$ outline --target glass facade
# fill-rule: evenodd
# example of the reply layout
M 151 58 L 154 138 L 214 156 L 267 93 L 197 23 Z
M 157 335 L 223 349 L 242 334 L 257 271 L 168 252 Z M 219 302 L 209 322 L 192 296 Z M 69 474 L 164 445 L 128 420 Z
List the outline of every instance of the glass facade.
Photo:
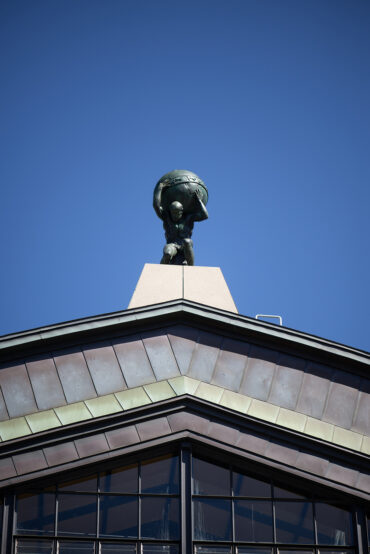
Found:
M 172 554 L 257 554 L 362 554 L 354 522 L 358 508 L 344 498 L 321 497 L 306 490 L 292 489 L 264 474 L 263 478 L 235 464 L 215 463 L 214 459 L 192 454 L 188 447 L 174 452 L 109 469 L 102 467 L 94 473 L 72 480 L 63 479 L 45 488 L 35 488 L 6 497 L 10 507 L 7 534 L 12 527 L 12 537 L 5 554 Z

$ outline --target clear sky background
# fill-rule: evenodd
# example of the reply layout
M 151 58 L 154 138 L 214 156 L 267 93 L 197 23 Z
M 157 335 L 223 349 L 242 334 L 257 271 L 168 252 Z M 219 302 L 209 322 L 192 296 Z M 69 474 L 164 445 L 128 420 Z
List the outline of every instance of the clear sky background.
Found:
M 254 317 L 258 313 L 280 314 L 284 325 L 370 351 L 369 313 L 370 163 L 370 4 L 369 0 L 4 0 L 0 3 L 0 181 L 1 185 L 0 220 L 1 261 L 0 284 L 0 335 L 126 308 L 145 262 L 159 263 L 164 243 L 163 228 L 152 207 L 153 186 L 163 174 L 175 168 L 191 169 L 203 179 L 209 188 L 209 220 L 194 225 L 195 264 L 221 267 L 240 313 Z

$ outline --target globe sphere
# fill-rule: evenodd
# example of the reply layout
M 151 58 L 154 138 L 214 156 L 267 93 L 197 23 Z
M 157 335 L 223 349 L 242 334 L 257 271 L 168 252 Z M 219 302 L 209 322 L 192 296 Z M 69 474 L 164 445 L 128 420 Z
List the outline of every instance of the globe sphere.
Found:
M 167 210 L 170 204 L 175 201 L 180 202 L 183 206 L 185 212 L 190 213 L 197 210 L 197 205 L 195 197 L 196 190 L 198 193 L 203 203 L 206 205 L 208 201 L 208 191 L 206 186 L 202 180 L 194 173 L 188 170 L 174 170 L 163 175 L 156 185 L 154 191 L 154 195 L 155 195 L 161 183 L 168 185 L 162 190 L 161 205 L 164 210 Z

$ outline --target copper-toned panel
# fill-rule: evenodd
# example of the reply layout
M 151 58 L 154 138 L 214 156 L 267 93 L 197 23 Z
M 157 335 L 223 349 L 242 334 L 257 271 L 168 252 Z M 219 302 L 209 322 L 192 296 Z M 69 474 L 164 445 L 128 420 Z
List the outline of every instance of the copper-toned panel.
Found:
M 133 444 L 140 442 L 140 438 L 134 425 L 122 428 L 113 430 L 106 433 L 106 437 L 110 447 L 112 449 L 120 448 L 128 445 Z
M 282 355 L 280 358 L 279 363 L 271 389 L 269 397 L 269 402 L 290 409 L 295 409 L 303 380 L 303 371 L 306 364 L 305 360 L 289 356 Z
M 363 379 L 357 408 L 356 413 L 352 427 L 354 431 L 368 435 L 370 435 L 370 381 Z
M 118 363 L 116 355 L 112 346 L 105 343 L 99 343 L 99 344 L 84 346 L 83 350 L 85 358 L 87 364 L 98 395 L 104 395 L 123 390 L 127 388 L 121 369 Z
M 179 326 L 174 326 L 168 329 L 168 337 L 171 345 L 179 368 L 182 375 L 186 375 L 188 372 L 192 356 L 195 348 L 199 333 L 199 330 L 187 326 L 177 325 Z
M 0 461 L 0 480 L 8 479 L 13 477 L 16 476 L 16 472 L 13 461 L 11 457 L 7 457 L 9 458 L 2 458 Z
M 41 410 L 45 410 L 67 404 L 63 391 L 55 366 L 53 358 L 48 357 L 44 357 L 27 361 L 26 364 L 33 389 L 38 407 Z
M 330 463 L 328 470 L 326 473 L 325 477 L 334 481 L 338 482 L 343 483 L 351 487 L 355 486 L 358 480 L 359 472 L 339 464 Z
M 82 352 L 78 349 L 68 349 L 54 353 L 54 358 L 55 362 L 68 404 L 91 398 L 97 396 Z
M 302 452 L 300 452 L 296 461 L 296 465 L 298 468 L 313 474 L 324 476 L 329 466 L 329 461 L 323 458 L 317 456 Z
M 170 414 L 167 418 L 170 426 L 173 432 L 176 432 L 184 430 L 189 430 L 200 434 L 207 435 L 210 423 L 209 419 L 187 412 L 180 412 L 178 413 Z
M 77 451 L 73 442 L 67 442 L 55 445 L 44 449 L 44 454 L 46 458 L 47 462 L 49 466 L 53 466 L 70 462 L 74 460 L 78 459 L 78 455 Z
M 334 381 L 331 386 L 328 394 L 328 398 L 325 410 L 322 419 L 341 427 L 351 429 L 359 392 L 360 378 L 351 375 L 341 371 L 336 371 L 334 375 Z
M 251 433 L 240 433 L 236 446 L 250 452 L 263 455 L 269 445 L 269 441 L 266 439 Z
M 142 335 L 143 342 L 153 370 L 157 380 L 160 381 L 181 375 L 178 367 L 168 338 L 166 334 L 158 332 L 150 332 Z
M 303 413 L 312 417 L 320 419 L 323 413 L 333 371 L 328 367 L 316 364 L 309 363 L 304 376 L 301 391 L 296 408 L 298 412 Z
M 270 390 L 279 353 L 275 351 L 256 346 L 252 346 L 248 355 L 248 361 L 244 377 L 241 384 L 239 392 L 263 401 L 267 400 Z
M 141 440 L 143 441 L 156 438 L 171 433 L 171 430 L 167 420 L 167 418 L 163 417 L 137 424 L 136 427 Z
M 136 387 L 156 381 L 155 377 L 150 364 L 142 341 L 139 336 L 131 336 L 118 339 L 113 342 L 113 346 L 117 355 L 128 388 Z
M 13 456 L 13 460 L 16 470 L 18 474 L 23 474 L 47 468 L 47 464 L 42 450 L 37 450 L 30 452 Z
M 0 383 L 9 415 L 12 418 L 28 414 L 37 411 L 37 407 L 25 364 L 11 366 L 6 368 L 0 369 Z
M 201 331 L 199 337 L 199 341 L 195 348 L 192 358 L 188 376 L 201 381 L 209 383 L 211 381 L 216 362 L 223 339 L 222 337 Z
M 99 434 L 91 436 L 82 438 L 75 441 L 75 445 L 79 455 L 81 458 L 90 456 L 98 454 L 109 450 L 108 444 L 104 434 Z
M 249 348 L 249 344 L 234 340 L 229 339 L 225 339 L 218 357 L 211 383 L 237 392 L 240 387 L 246 365 L 248 352 Z
M 267 457 L 271 459 L 277 460 L 280 462 L 294 467 L 299 453 L 299 451 L 293 447 L 288 447 L 274 442 L 270 442 L 264 454 Z
M 1 389 L 0 390 L 0 421 L 5 421 L 3 420 L 9 419 L 9 417 L 5 403 Z
M 370 475 L 361 473 L 356 484 L 356 488 L 370 494 Z
M 226 443 L 230 445 L 234 445 L 237 441 L 239 437 L 239 430 L 228 425 L 226 425 L 216 422 L 211 422 L 208 431 L 208 436 Z

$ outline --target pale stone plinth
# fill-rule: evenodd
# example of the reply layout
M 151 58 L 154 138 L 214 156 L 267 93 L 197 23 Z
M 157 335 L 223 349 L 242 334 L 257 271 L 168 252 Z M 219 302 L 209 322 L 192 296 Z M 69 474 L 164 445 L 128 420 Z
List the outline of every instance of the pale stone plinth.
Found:
M 145 264 L 128 307 L 129 309 L 180 299 L 185 299 L 213 307 L 237 313 L 236 307 L 220 268 L 216 267 L 185 266 L 152 264 Z

